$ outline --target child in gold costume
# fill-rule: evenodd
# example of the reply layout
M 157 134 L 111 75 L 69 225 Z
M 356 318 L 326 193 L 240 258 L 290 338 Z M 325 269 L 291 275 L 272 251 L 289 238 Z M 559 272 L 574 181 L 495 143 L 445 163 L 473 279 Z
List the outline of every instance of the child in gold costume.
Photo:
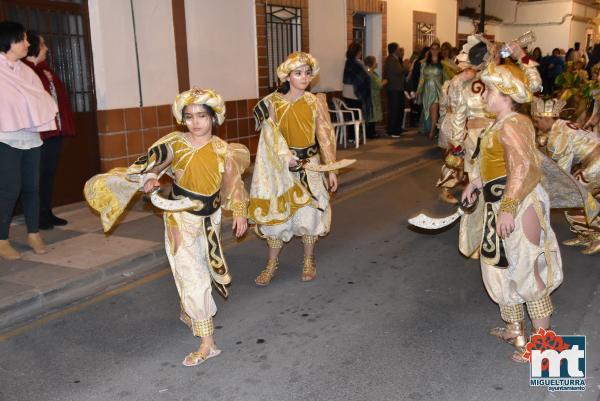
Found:
M 211 280 L 222 295 L 227 296 L 226 286 L 231 280 L 220 242 L 221 208 L 233 211 L 233 228 L 235 235 L 239 237 L 248 229 L 246 219 L 248 198 L 241 176 L 250 163 L 249 151 L 243 145 L 225 142 L 215 135 L 219 126 L 225 120 L 225 106 L 222 98 L 212 90 L 195 88 L 178 95 L 172 107 L 173 113 L 178 123 L 187 125 L 188 132 L 174 132 L 165 136 L 152 145 L 146 155 L 142 156 L 126 170 L 118 169 L 94 177 L 86 183 L 85 194 L 90 205 L 101 213 L 105 230 L 110 229 L 135 192 L 142 187 L 145 192 L 151 192 L 160 186 L 158 179 L 165 171 L 173 177 L 173 184 L 170 199 L 188 198 L 199 202 L 201 206 L 190 210 L 164 212 L 165 234 L 165 246 L 180 299 L 181 311 L 180 320 L 190 327 L 194 336 L 201 337 L 201 344 L 198 350 L 187 355 L 182 363 L 186 366 L 194 366 L 220 354 L 213 339 L 213 317 L 218 311 L 212 295 Z
M 560 99 L 552 99 L 545 101 L 541 99 L 534 99 L 532 106 L 532 114 L 536 128 L 538 128 L 537 139 L 538 144 L 562 169 L 571 174 L 587 188 L 596 198 L 600 200 L 600 137 L 595 133 L 584 129 L 570 121 L 559 119 L 560 114 L 566 102 Z M 589 225 L 582 213 L 565 213 L 571 230 L 577 237 L 563 242 L 566 246 L 586 246 L 582 254 L 592 254 L 600 252 L 600 218 L 596 217 Z
M 492 300 L 499 304 L 502 319 L 506 322 L 506 327 L 495 328 L 489 333 L 507 342 L 517 348 L 511 359 L 518 362 L 525 362 L 523 355 L 527 341 L 525 328 L 523 304 L 527 304 L 528 311 L 534 330 L 550 327 L 550 317 L 553 311 L 550 295 L 561 283 L 563 278 L 561 257 L 555 235 L 550 225 L 550 206 L 548 194 L 541 185 L 541 173 L 540 156 L 536 147 L 534 127 L 528 117 L 514 112 L 513 103 L 531 103 L 532 95 L 526 83 L 509 68 L 491 63 L 480 76 L 486 87 L 483 97 L 487 111 L 496 114 L 496 121 L 483 135 L 475 154 L 478 167 L 472 171 L 470 181 L 463 193 L 462 199 L 473 204 L 477 198 L 476 188 L 483 193 L 484 204 L 483 233 L 481 245 L 481 270 L 485 287 Z
M 330 231 L 331 213 L 328 189 L 333 192 L 337 190 L 337 177 L 334 171 L 329 171 L 326 180 L 323 172 L 311 171 L 303 168 L 306 163 L 319 164 L 335 163 L 336 155 L 335 137 L 329 116 L 326 100 L 323 94 L 314 95 L 306 90 L 312 79 L 318 74 L 319 68 L 317 60 L 307 53 L 297 52 L 291 54 L 277 69 L 279 79 L 284 83 L 283 87 L 261 100 L 253 111 L 258 125 L 261 129 L 250 193 L 249 218 L 257 224 L 256 230 L 259 236 L 266 239 L 268 247 L 268 263 L 254 282 L 260 286 L 267 286 L 274 276 L 278 265 L 278 257 L 283 244 L 295 236 L 300 236 L 304 245 L 304 260 L 301 279 L 306 282 L 316 278 L 316 264 L 314 258 L 314 246 L 319 236 L 325 236 Z

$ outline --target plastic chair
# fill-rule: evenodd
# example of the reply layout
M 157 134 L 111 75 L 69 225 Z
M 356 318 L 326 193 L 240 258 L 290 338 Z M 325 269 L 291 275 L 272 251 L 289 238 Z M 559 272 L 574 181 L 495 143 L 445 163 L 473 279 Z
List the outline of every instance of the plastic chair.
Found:
M 332 99 L 337 117 L 337 122 L 343 131 L 343 139 L 344 147 L 346 147 L 347 138 L 346 127 L 351 125 L 354 126 L 355 138 L 355 144 L 356 148 L 359 148 L 360 136 L 360 128 L 362 125 L 363 144 L 366 144 L 366 125 L 362 114 L 362 110 L 358 108 L 349 108 L 340 98 L 334 98 Z M 344 117 L 346 114 L 350 116 L 350 120 L 345 120 Z M 356 119 L 354 112 L 358 113 L 358 119 Z

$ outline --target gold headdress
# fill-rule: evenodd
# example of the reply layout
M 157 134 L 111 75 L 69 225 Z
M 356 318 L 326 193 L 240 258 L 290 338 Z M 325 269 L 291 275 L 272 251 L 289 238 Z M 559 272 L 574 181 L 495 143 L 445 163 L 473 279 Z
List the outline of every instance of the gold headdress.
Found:
M 531 113 L 533 117 L 545 117 L 558 118 L 566 103 L 564 100 L 553 98 L 555 99 L 551 99 L 545 100 L 541 98 L 535 97 L 532 102 L 531 109 Z
M 225 114 L 226 110 L 224 102 L 221 96 L 214 91 L 210 89 L 193 88 L 181 93 L 177 96 L 172 106 L 172 113 L 178 123 L 183 125 L 183 110 L 186 106 L 194 104 L 200 105 L 204 105 L 211 108 L 215 113 L 217 117 L 219 125 L 221 125 L 225 119 Z
M 512 100 L 518 103 L 526 103 L 531 102 L 533 97 L 531 92 L 521 77 L 514 75 L 511 69 L 501 65 L 497 67 L 494 63 L 490 63 L 481 75 L 481 79 L 486 85 L 495 87 L 500 92 L 505 95 L 510 96 Z
M 485 68 L 489 62 L 491 58 L 491 52 L 490 54 L 491 44 L 486 38 L 479 34 L 470 35 L 467 37 L 467 41 L 463 46 L 460 53 L 456 58 L 457 64 L 461 69 L 469 68 L 473 68 L 477 70 L 481 70 Z M 480 64 L 476 65 L 471 64 L 469 57 L 469 53 L 472 48 L 480 43 L 484 43 L 488 49 L 487 53 Z
M 302 52 L 294 52 L 289 55 L 285 61 L 278 66 L 277 70 L 277 74 L 280 81 L 284 82 L 291 72 L 296 69 L 304 65 L 308 65 L 311 69 L 311 74 L 313 78 L 317 76 L 319 72 L 319 63 L 313 56 L 308 53 Z

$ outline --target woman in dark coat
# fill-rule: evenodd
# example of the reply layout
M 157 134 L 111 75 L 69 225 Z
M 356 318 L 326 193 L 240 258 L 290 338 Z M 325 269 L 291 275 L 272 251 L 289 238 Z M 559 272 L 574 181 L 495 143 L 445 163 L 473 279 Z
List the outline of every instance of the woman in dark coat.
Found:
M 28 31 L 27 35 L 30 45 L 27 58 L 21 60 L 35 71 L 46 90 L 55 100 L 59 109 L 56 119 L 57 130 L 45 131 L 40 133 L 43 144 L 41 148 L 40 173 L 40 229 L 51 229 L 55 226 L 67 225 L 67 221 L 54 215 L 52 211 L 52 203 L 55 175 L 62 147 L 63 137 L 71 137 L 75 135 L 75 126 L 68 93 L 64 85 L 56 74 L 46 63 L 46 59 L 48 50 L 43 37 L 34 31 Z

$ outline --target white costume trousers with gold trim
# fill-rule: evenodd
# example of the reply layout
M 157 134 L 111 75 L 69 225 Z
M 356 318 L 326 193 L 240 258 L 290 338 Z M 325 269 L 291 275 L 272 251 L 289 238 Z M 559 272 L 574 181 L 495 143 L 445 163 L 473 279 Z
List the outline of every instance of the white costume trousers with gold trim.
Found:
M 185 212 L 165 213 L 165 245 L 168 258 L 178 292 L 180 297 L 182 310 L 191 318 L 192 323 L 209 319 L 217 313 L 217 307 L 212 296 L 211 277 L 209 266 L 208 246 L 204 226 L 204 219 L 210 219 L 218 235 L 220 236 L 221 208 L 208 217 L 199 216 Z M 172 218 L 178 227 L 175 231 L 179 233 L 179 239 L 172 237 L 169 232 L 171 223 L 167 220 Z
M 515 220 L 515 229 L 508 238 L 504 239 L 504 246 L 509 267 L 504 270 L 485 263 L 481 261 L 482 278 L 486 289 L 493 301 L 501 305 L 521 304 L 530 301 L 536 301 L 551 293 L 562 283 L 563 277 L 561 255 L 555 234 L 550 226 L 550 203 L 547 193 L 539 183 L 520 205 Z M 542 230 L 539 245 L 531 243 L 525 234 L 522 221 L 523 214 L 532 205 L 538 216 L 542 216 L 540 223 Z M 536 260 L 539 274 L 546 287 L 543 291 L 537 287 L 534 270 Z M 492 205 L 497 216 L 500 202 Z
M 265 237 L 279 239 L 287 242 L 291 240 L 293 236 L 324 236 L 329 233 L 331 224 L 331 209 L 329 201 L 329 194 L 325 186 L 325 174 L 323 173 L 306 170 L 306 179 L 311 192 L 315 198 L 311 203 L 298 209 L 294 215 L 288 220 L 282 223 L 274 225 L 259 225 L 259 232 Z M 317 155 L 310 158 L 314 162 L 319 163 L 319 156 Z M 294 173 L 299 181 L 300 179 L 300 173 Z

